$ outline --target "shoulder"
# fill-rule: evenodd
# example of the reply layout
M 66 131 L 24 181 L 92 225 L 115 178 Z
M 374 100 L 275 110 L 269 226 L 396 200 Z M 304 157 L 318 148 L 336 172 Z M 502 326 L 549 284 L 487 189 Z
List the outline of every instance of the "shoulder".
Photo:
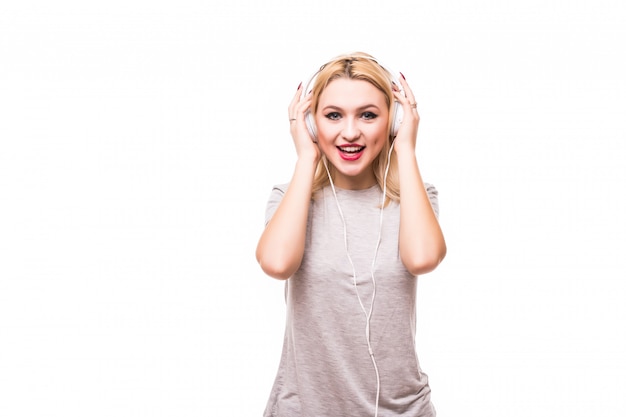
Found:
M 426 182 L 424 182 L 424 186 L 427 192 L 429 193 L 433 192 L 432 193 L 436 195 L 438 193 L 436 188 L 433 184 Z
M 280 183 L 282 184 L 277 184 L 273 185 L 271 191 L 270 196 L 270 200 L 272 200 L 278 198 L 279 200 L 283 197 L 287 190 L 289 185 L 289 183 Z
M 265 223 L 267 224 L 273 215 L 283 198 L 286 191 L 288 187 L 289 183 L 284 183 L 282 184 L 277 184 L 272 187 L 267 203 L 266 207 L 265 218 Z
M 433 184 L 424 182 L 424 186 L 426 191 L 432 207 L 437 217 L 439 216 L 438 190 L 437 189 Z

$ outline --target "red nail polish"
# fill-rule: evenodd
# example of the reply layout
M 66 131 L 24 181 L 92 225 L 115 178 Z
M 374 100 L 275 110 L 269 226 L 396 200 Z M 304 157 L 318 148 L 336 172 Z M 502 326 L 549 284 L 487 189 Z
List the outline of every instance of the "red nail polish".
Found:
M 301 87 L 302 85 L 302 83 L 301 81 L 297 88 L 298 91 Z
M 403 80 L 407 81 L 406 80 L 406 79 L 404 75 L 403 75 L 401 71 L 400 74 L 402 76 Z

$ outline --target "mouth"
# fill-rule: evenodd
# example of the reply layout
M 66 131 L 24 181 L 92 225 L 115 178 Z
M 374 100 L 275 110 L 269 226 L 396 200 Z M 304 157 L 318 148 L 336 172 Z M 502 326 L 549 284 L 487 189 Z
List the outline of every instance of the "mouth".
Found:
M 337 146 L 340 156 L 345 160 L 355 160 L 359 158 L 366 147 L 358 145 L 344 145 L 340 146 Z
M 356 154 L 363 151 L 365 148 L 365 146 L 353 145 L 345 145 L 341 146 L 338 146 L 339 151 L 343 153 L 350 154 Z

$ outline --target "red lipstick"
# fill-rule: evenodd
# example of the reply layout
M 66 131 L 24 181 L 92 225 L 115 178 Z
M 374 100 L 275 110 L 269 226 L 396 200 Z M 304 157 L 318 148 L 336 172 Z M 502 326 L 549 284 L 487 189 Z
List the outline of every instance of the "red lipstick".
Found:
M 340 156 L 343 160 L 350 161 L 358 160 L 362 156 L 364 149 L 365 151 L 365 146 L 358 145 L 354 144 L 346 144 L 344 145 L 337 146 L 338 151 Z

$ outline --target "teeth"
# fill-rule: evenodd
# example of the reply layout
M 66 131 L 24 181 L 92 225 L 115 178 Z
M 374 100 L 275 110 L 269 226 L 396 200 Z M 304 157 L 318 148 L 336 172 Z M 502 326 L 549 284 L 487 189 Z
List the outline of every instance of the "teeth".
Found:
M 364 148 L 361 146 L 349 146 L 345 147 L 341 147 L 342 152 L 355 153 L 360 151 Z

